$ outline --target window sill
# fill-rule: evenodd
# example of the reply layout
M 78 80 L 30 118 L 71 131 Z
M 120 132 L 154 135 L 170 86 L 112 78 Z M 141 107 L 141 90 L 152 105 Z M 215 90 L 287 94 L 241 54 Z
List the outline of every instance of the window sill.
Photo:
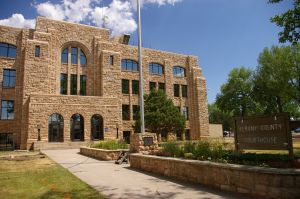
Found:
M 0 121 L 15 121 L 15 119 L 2 119 L 1 117 Z
M 8 57 L 4 56 L 0 56 L 0 59 L 6 59 L 11 60 L 15 60 L 17 58 Z
M 15 86 L 11 87 L 2 86 L 2 89 L 15 89 Z

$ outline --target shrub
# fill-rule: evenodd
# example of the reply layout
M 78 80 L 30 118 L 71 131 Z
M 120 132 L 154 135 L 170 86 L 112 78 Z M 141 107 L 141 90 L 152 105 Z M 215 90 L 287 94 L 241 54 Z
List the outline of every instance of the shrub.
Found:
M 196 143 L 190 142 L 185 142 L 184 145 L 184 152 L 187 153 L 194 153 L 195 151 L 195 147 Z
M 91 144 L 91 148 L 95 148 L 111 150 L 122 149 L 128 149 L 128 146 L 126 142 L 122 140 L 117 140 L 119 141 L 113 140 L 109 140 L 107 141 L 100 141 L 92 145 Z
M 165 142 L 162 146 L 162 151 L 165 155 L 175 157 L 182 157 L 184 153 L 182 147 L 177 143 L 173 141 L 167 141 L 169 142 Z
M 201 160 L 205 160 L 209 158 L 207 157 L 211 157 L 211 154 L 210 143 L 206 141 L 200 141 L 196 143 L 194 154 L 195 155 L 197 159 Z

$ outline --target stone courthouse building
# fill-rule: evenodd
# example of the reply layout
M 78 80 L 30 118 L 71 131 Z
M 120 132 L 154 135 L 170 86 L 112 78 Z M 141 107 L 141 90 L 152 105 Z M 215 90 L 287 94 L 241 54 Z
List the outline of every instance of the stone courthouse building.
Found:
M 129 36 L 125 35 L 117 38 L 110 38 L 109 30 L 78 24 L 37 17 L 35 29 L 22 29 L 4 26 L 0 26 L 0 79 L 3 85 L 0 89 L 1 103 L 0 140 L 2 146 L 13 143 L 14 147 L 18 149 L 45 148 L 53 146 L 62 147 L 84 144 L 92 140 L 113 139 L 128 139 L 133 132 L 132 126 L 139 110 L 139 76 L 137 47 L 128 45 Z M 143 48 L 143 62 L 144 90 L 146 94 L 152 89 L 162 89 L 187 118 L 185 135 L 177 135 L 178 139 L 197 139 L 201 136 L 207 136 L 209 131 L 206 86 L 206 82 L 198 65 L 198 59 L 193 56 L 184 55 Z

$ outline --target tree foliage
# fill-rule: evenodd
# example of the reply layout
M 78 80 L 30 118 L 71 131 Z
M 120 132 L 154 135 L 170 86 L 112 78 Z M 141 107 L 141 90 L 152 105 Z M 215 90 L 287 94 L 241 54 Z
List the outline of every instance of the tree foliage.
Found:
M 229 131 L 229 130 L 233 128 L 233 114 L 230 112 L 225 112 L 219 109 L 217 105 L 214 102 L 213 104 L 209 104 L 208 108 L 209 118 L 209 123 L 214 124 L 222 124 L 223 126 L 223 130 Z
M 280 15 L 277 15 L 271 18 L 271 22 L 276 23 L 277 26 L 282 27 L 283 27 L 283 31 L 279 33 L 279 40 L 282 44 L 288 41 L 292 43 L 293 44 L 297 44 L 299 39 L 300 39 L 300 0 L 294 0 L 293 7 L 293 9 L 291 9 L 284 13 Z M 282 1 L 283 0 L 269 0 L 269 3 L 278 3 Z
M 185 126 L 185 118 L 180 112 L 177 107 L 174 106 L 172 100 L 168 99 L 164 92 L 160 90 L 156 91 L 151 91 L 150 95 L 145 95 L 144 100 L 145 98 L 144 108 L 145 128 L 153 133 L 159 134 L 171 132 L 184 132 Z M 137 119 L 134 126 L 136 132 L 140 132 L 140 119 Z
M 218 107 L 222 110 L 226 112 L 232 112 L 234 116 L 245 116 L 254 113 L 258 110 L 258 106 L 254 100 L 252 91 L 253 87 L 253 72 L 250 68 L 241 67 L 232 69 L 229 74 L 227 82 L 221 86 L 221 92 L 217 96 L 216 103 Z

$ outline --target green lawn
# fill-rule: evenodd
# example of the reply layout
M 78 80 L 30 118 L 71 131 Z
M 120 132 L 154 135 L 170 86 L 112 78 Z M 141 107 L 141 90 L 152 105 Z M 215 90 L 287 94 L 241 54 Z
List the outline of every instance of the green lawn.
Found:
M 0 152 L 0 187 L 1 199 L 14 199 L 18 198 L 27 199 L 55 199 L 61 198 L 65 199 L 72 198 L 72 199 L 81 198 L 103 199 L 104 197 L 91 187 L 48 158 L 35 153 L 24 153 L 21 155 L 13 152 L 9 153 Z M 3 159 L 12 154 L 14 155 L 14 160 Z M 28 156 L 24 158 L 24 154 Z

